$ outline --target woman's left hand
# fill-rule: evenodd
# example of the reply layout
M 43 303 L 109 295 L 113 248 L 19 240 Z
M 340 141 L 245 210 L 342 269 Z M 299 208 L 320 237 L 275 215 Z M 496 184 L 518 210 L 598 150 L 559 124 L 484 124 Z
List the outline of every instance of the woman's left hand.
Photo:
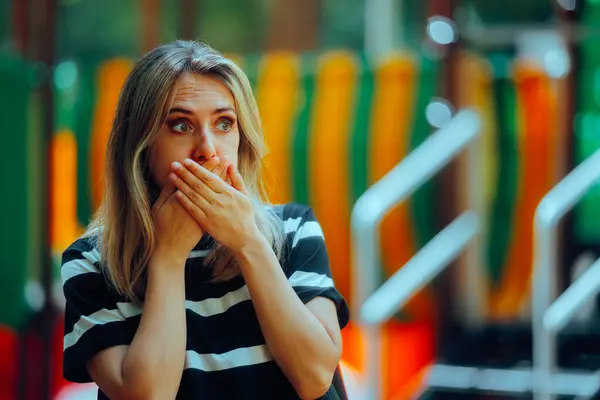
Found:
M 177 188 L 176 197 L 182 205 L 207 233 L 220 243 L 233 251 L 239 251 L 250 239 L 256 239 L 260 233 L 255 222 L 251 199 L 241 176 L 235 167 L 230 164 L 227 168 L 227 174 L 232 184 L 228 184 L 217 175 L 191 160 L 186 159 L 183 166 L 177 162 L 172 165 L 173 173 L 169 176 Z

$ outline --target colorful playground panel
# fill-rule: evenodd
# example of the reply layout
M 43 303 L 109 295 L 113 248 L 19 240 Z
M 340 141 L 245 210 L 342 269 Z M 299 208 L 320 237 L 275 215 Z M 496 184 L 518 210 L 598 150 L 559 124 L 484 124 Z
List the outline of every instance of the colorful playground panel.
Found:
M 334 278 L 341 292 L 352 302 L 351 289 L 349 214 L 356 199 L 432 133 L 424 112 L 431 99 L 438 96 L 439 60 L 412 53 L 394 53 L 375 65 L 359 54 L 340 51 L 311 55 L 281 53 L 235 58 L 248 73 L 255 89 L 270 154 L 265 158 L 267 191 L 274 203 L 293 201 L 311 204 L 322 224 L 328 246 Z M 460 70 L 469 85 L 460 86 L 457 106 L 477 108 L 484 120 L 481 150 L 485 164 L 481 187 L 485 194 L 485 235 L 488 255 L 482 262 L 488 272 L 490 293 L 490 319 L 518 319 L 528 299 L 531 273 L 531 223 L 536 204 L 556 180 L 557 135 L 561 135 L 556 119 L 558 114 L 555 84 L 536 65 L 492 61 L 463 53 Z M 53 249 L 57 256 L 83 229 L 101 198 L 104 148 L 120 88 L 133 60 L 115 59 L 94 66 L 65 61 L 57 71 L 56 83 L 57 124 L 52 149 L 54 164 L 51 219 Z M 34 181 L 25 179 L 36 168 L 32 153 L 9 151 L 3 159 L 5 167 L 24 166 L 26 171 L 14 176 L 13 188 L 21 194 L 20 200 L 9 199 L 13 211 L 3 216 L 3 237 L 11 235 L 24 239 L 18 245 L 7 239 L 0 244 L 11 268 L 3 268 L 2 295 L 14 308 L 0 310 L 0 323 L 16 329 L 25 323 L 32 311 L 23 294 L 26 286 L 38 278 L 31 257 L 36 247 L 32 225 L 17 222 L 32 218 L 31 210 L 36 204 Z M 397 389 L 399 375 L 409 377 L 433 357 L 433 335 L 437 303 L 432 289 L 428 288 L 417 295 L 386 329 L 393 350 L 384 359 L 389 394 Z M 388 214 L 381 227 L 382 279 L 394 273 L 439 230 L 435 214 L 442 197 L 433 180 L 417 192 L 409 201 Z M 16 69 L 0 72 L 0 81 L 22 92 L 22 98 L 12 98 L 5 120 L 15 122 L 10 129 L 19 133 L 10 137 L 3 149 L 35 149 L 36 129 L 21 122 L 37 120 L 27 116 L 37 98 L 25 80 L 13 79 Z M 416 345 L 415 341 L 398 339 L 412 329 L 420 332 L 420 360 L 404 373 L 394 360 Z M 360 335 L 350 328 L 346 334 L 345 360 L 361 369 Z M 61 279 L 56 267 L 56 280 Z

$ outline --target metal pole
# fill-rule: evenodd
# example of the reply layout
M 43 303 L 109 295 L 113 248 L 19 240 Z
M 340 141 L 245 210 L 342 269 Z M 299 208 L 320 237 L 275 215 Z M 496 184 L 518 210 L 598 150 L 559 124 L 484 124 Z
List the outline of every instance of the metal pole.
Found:
M 49 214 L 52 209 L 52 199 L 49 188 L 53 171 L 53 166 L 51 160 L 51 144 L 54 133 L 54 114 L 53 75 L 56 58 L 56 37 L 58 0 L 42 0 L 43 22 L 39 34 L 38 42 L 40 59 L 46 67 L 47 74 L 42 87 L 42 104 L 44 140 L 45 158 L 41 164 L 44 169 L 43 174 L 46 178 L 40 183 L 44 186 L 42 190 L 43 196 L 42 206 L 44 209 L 42 213 L 42 227 L 40 231 L 43 236 L 42 245 L 43 253 L 42 284 L 45 298 L 44 307 L 41 313 L 41 333 L 43 342 L 42 399 L 51 399 L 52 355 L 52 337 L 57 314 L 52 299 L 53 273 L 51 239 L 51 227 L 49 221 Z
M 393 50 L 397 33 L 396 24 L 395 20 L 397 16 L 395 8 L 394 0 L 365 0 L 364 40 L 365 52 L 367 55 L 375 59 L 383 56 Z
M 355 282 L 352 301 L 353 309 L 353 314 L 357 319 L 360 314 L 362 306 L 368 297 L 377 289 L 379 278 L 379 252 L 380 245 L 378 225 L 375 221 L 379 220 L 378 211 L 371 207 L 374 215 L 365 215 L 365 213 L 352 213 L 352 226 L 359 229 L 352 229 L 352 248 L 362 250 L 352 252 L 353 258 L 352 262 Z M 365 394 L 370 397 L 364 400 L 377 400 L 381 398 L 380 388 L 381 376 L 380 368 L 381 344 L 381 330 L 379 325 L 375 326 L 360 324 L 359 329 L 363 335 L 366 366 L 364 379 L 365 385 Z
M 595 298 L 600 291 L 600 258 L 590 266 L 588 270 L 584 273 L 574 282 L 566 290 L 547 310 L 544 317 L 544 325 L 545 329 L 553 332 L 557 332 L 565 327 L 569 322 L 575 316 L 577 311 Z
M 551 381 L 556 362 L 556 353 L 555 333 L 544 329 L 544 314 L 555 298 L 556 282 L 555 275 L 557 271 L 557 233 L 556 224 L 552 221 L 546 221 L 536 212 L 534 227 L 535 232 L 534 255 L 534 264 L 532 314 L 534 344 L 533 351 L 533 384 L 535 400 L 553 400 L 554 396 L 551 392 Z

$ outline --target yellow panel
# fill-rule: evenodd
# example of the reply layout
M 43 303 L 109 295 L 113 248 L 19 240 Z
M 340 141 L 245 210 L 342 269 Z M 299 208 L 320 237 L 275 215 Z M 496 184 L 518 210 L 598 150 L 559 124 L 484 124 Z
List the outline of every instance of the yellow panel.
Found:
M 314 103 L 314 115 L 310 147 L 309 173 L 311 189 L 311 203 L 324 231 L 331 263 L 332 273 L 342 294 L 348 299 L 350 294 L 350 231 L 349 218 L 350 214 L 349 189 L 350 168 L 348 162 L 352 116 L 355 100 L 355 88 L 357 80 L 358 62 L 353 55 L 343 52 L 334 52 L 323 56 L 319 61 L 317 74 L 316 93 Z
M 96 107 L 93 119 L 91 145 L 91 167 L 92 203 L 95 211 L 100 204 L 103 192 L 103 178 L 106 150 L 106 146 L 112 125 L 120 92 L 124 82 L 133 64 L 128 59 L 115 59 L 105 63 L 99 68 L 97 82 L 97 96 Z
M 496 195 L 495 191 L 497 185 L 499 160 L 497 154 L 497 136 L 493 101 L 492 71 L 488 60 L 466 53 L 459 58 L 458 80 L 461 84 L 458 88 L 458 99 L 457 103 L 459 108 L 470 108 L 476 110 L 482 118 L 482 126 L 481 139 L 479 143 L 482 154 L 481 158 L 484 164 L 484 169 L 481 183 L 484 189 L 484 198 L 485 215 L 482 221 L 489 221 L 494 200 Z M 462 180 L 460 194 L 463 195 L 467 193 L 466 186 L 466 180 Z M 466 207 L 466 198 L 461 198 L 461 204 Z
M 478 112 L 482 120 L 482 130 L 478 144 L 481 154 L 480 159 L 483 164 L 483 170 L 479 176 L 481 180 L 477 184 L 482 187 L 484 192 L 482 216 L 481 220 L 483 232 L 487 231 L 487 225 L 492 219 L 493 206 L 497 195 L 496 191 L 498 176 L 498 172 L 500 160 L 498 156 L 496 122 L 493 93 L 492 68 L 488 61 L 475 55 L 467 53 L 460 54 L 457 79 L 459 83 L 457 97 L 457 108 L 471 108 Z M 463 210 L 469 207 L 467 196 L 468 192 L 468 177 L 470 173 L 468 159 L 466 153 L 459 157 L 460 179 L 458 183 L 460 188 L 458 192 L 460 208 Z M 484 287 L 491 287 L 488 279 L 480 283 Z M 481 262 L 484 268 L 487 258 L 484 252 Z M 465 282 L 466 277 L 461 276 L 461 281 Z M 461 263 L 466 261 L 461 258 Z
M 292 172 L 291 157 L 292 126 L 298 102 L 299 84 L 299 63 L 298 56 L 291 53 L 277 53 L 265 56 L 260 69 L 257 87 L 257 101 L 261 116 L 265 138 L 269 153 L 264 160 L 264 168 L 263 172 L 267 193 L 271 202 L 277 204 L 283 204 L 291 201 L 292 184 L 291 177 Z
M 51 153 L 52 173 L 49 187 L 52 207 L 50 211 L 51 245 L 53 252 L 59 254 L 71 244 L 83 232 L 77 221 L 77 143 L 72 132 L 64 130 L 53 137 L 51 144 Z

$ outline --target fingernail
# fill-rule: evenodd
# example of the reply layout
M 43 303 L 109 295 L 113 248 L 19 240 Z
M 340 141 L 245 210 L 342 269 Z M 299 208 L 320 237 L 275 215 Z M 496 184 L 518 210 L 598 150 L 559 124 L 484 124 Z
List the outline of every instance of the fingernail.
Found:
M 181 168 L 181 164 L 178 162 L 173 162 L 172 165 L 173 168 L 177 170 Z
M 190 159 L 185 159 L 184 163 L 187 167 L 188 166 L 192 165 L 192 160 Z
M 173 173 L 171 173 L 170 172 L 169 177 L 172 181 L 177 181 L 178 177 Z

